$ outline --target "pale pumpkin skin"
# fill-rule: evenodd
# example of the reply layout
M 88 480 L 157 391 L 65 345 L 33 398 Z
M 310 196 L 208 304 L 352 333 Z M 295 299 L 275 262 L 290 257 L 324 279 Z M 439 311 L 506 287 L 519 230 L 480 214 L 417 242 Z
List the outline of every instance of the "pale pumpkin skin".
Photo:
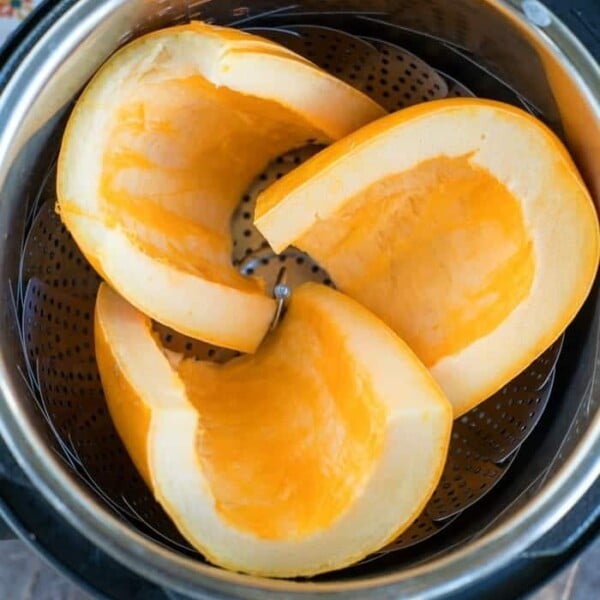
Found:
M 529 114 L 505 104 L 479 99 L 454 99 L 427 103 L 406 109 L 375 122 L 337 142 L 271 186 L 258 199 L 255 224 L 277 252 L 292 244 L 307 252 L 329 272 L 338 287 L 373 311 L 398 333 L 423 360 L 453 404 L 456 416 L 462 415 L 511 380 L 559 337 L 586 299 L 596 273 L 600 248 L 597 212 L 570 156 L 554 134 Z
M 246 33 L 196 22 L 155 32 L 132 42 L 109 59 L 85 90 L 72 113 L 63 140 L 58 167 L 57 208 L 65 224 L 94 268 L 136 307 L 180 333 L 220 346 L 247 352 L 253 352 L 267 332 L 276 306 L 259 279 L 243 277 L 231 264 L 230 217 L 254 177 L 276 157 L 313 139 L 328 144 L 386 113 L 369 98 L 290 51 L 270 41 Z
M 382 547 L 403 532 L 419 515 L 438 484 L 446 458 L 452 423 L 452 408 L 425 367 L 389 328 L 357 302 L 327 287 L 308 283 L 295 291 L 283 321 L 254 355 L 247 355 L 223 365 L 183 359 L 163 351 L 148 319 L 103 283 L 98 294 L 95 317 L 96 355 L 110 413 L 133 461 L 159 501 L 185 537 L 215 564 L 234 570 L 277 578 L 310 575 L 347 566 Z

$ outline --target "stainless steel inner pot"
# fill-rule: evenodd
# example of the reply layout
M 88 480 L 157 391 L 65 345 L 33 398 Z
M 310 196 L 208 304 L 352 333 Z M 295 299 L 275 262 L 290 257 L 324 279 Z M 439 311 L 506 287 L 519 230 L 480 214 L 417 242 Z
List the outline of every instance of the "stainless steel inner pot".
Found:
M 53 167 L 64 124 L 74 99 L 98 66 L 121 44 L 146 31 L 195 18 L 271 32 L 318 26 L 401 47 L 443 75 L 454 93 L 492 97 L 522 106 L 547 122 L 566 141 L 597 200 L 600 194 L 600 69 L 568 31 L 536 0 L 357 0 L 307 1 L 292 5 L 276 1 L 240 3 L 235 0 L 66 0 L 57 1 L 4 67 L 5 86 L 0 96 L 0 260 L 2 326 L 0 330 L 0 430 L 24 470 L 58 511 L 98 546 L 145 578 L 196 597 L 211 595 L 254 597 L 335 594 L 359 597 L 401 597 L 420 594 L 432 598 L 460 592 L 502 568 L 553 526 L 600 475 L 600 399 L 596 369 L 598 357 L 598 285 L 566 335 L 551 394 L 541 419 L 523 446 L 510 456 L 510 468 L 496 488 L 436 535 L 404 552 L 392 552 L 356 567 L 309 581 L 273 581 L 229 573 L 211 566 L 176 545 L 165 546 L 154 532 L 137 528 L 116 514 L 107 490 L 93 489 L 70 469 L 47 415 L 34 399 L 38 391 L 27 375 L 32 363 L 24 357 L 22 329 L 16 317 L 26 298 L 21 287 L 26 251 L 23 241 L 31 230 L 34 212 L 53 187 Z M 110 462 L 110 439 L 103 460 Z

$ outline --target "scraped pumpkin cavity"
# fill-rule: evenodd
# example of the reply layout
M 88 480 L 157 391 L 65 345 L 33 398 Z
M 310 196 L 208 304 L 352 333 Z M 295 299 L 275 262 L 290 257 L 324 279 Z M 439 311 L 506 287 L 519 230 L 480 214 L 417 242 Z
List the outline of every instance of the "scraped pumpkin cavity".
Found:
M 526 228 L 520 204 L 503 183 L 486 170 L 472 163 L 467 155 L 459 157 L 440 157 L 426 160 L 405 172 L 389 176 L 368 186 L 328 219 L 319 221 L 297 241 L 298 245 L 321 261 L 334 274 L 337 285 L 373 310 L 398 332 L 428 366 L 432 366 L 444 357 L 454 354 L 495 329 L 529 293 L 535 272 L 532 242 Z
M 267 539 L 299 539 L 325 529 L 341 516 L 356 497 L 381 453 L 385 434 L 386 411 L 378 402 L 371 383 L 347 349 L 341 332 L 301 303 L 281 325 L 277 333 L 266 341 L 258 354 L 235 360 L 223 365 L 187 360 L 178 369 L 190 400 L 201 416 L 197 440 L 200 463 L 204 465 L 219 512 L 237 528 Z

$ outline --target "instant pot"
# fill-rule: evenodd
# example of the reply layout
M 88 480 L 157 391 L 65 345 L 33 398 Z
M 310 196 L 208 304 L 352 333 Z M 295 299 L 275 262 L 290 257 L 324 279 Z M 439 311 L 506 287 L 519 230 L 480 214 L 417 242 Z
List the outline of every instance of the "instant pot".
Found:
M 79 93 L 96 70 L 119 46 L 148 30 L 196 19 L 304 40 L 308 56 L 312 43 L 306 31 L 334 37 L 337 44 L 353 38 L 395 49 L 415 65 L 415 93 L 421 72 L 440 79 L 445 94 L 491 97 L 518 105 L 549 124 L 566 142 L 596 201 L 600 202 L 600 13 L 597 1 L 471 0 L 303 0 L 296 3 L 266 0 L 48 0 L 41 6 L 6 43 L 0 54 L 0 390 L 0 510 L 6 522 L 26 541 L 89 590 L 113 599 L 222 598 L 441 598 L 518 597 L 546 580 L 598 535 L 600 528 L 600 302 L 598 284 L 562 340 L 496 399 L 456 422 L 453 438 L 470 453 L 438 491 L 439 504 L 408 538 L 350 568 L 311 579 L 277 581 L 231 573 L 211 566 L 182 541 L 141 483 L 112 428 L 94 370 L 86 303 L 98 281 L 53 212 L 55 162 L 66 119 Z M 485 451 L 499 431 L 512 441 L 501 453 Z

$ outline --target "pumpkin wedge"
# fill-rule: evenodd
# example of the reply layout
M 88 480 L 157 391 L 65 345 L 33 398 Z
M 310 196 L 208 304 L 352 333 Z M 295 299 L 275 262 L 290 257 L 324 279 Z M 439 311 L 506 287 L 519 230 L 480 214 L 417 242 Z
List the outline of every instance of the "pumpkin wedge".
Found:
M 158 321 L 182 333 L 218 345 L 248 352 L 255 349 L 267 330 L 274 313 L 274 301 L 265 295 L 262 282 L 241 276 L 231 265 L 230 216 L 248 186 L 260 171 L 277 156 L 312 140 L 328 144 L 385 113 L 375 102 L 290 51 L 270 41 L 238 31 L 197 23 L 156 31 L 129 44 L 106 63 L 86 89 L 71 115 L 64 137 L 58 167 L 58 209 L 63 221 L 90 262 L 107 281 L 132 303 Z
M 277 577 L 309 575 L 345 566 L 384 546 L 415 520 L 437 485 L 445 462 L 452 422 L 452 408 L 431 376 L 409 348 L 383 323 L 355 301 L 325 286 L 306 284 L 295 291 L 284 319 L 256 352 L 222 364 L 199 362 L 163 351 L 147 318 L 104 283 L 98 293 L 95 317 L 96 354 L 111 417 L 134 462 L 155 495 L 185 537 L 214 563 L 238 571 Z
M 258 200 L 255 223 L 277 252 L 294 243 L 326 268 L 340 289 L 365 305 L 396 331 L 422 359 L 451 401 L 458 417 L 505 385 L 549 346 L 573 319 L 590 290 L 598 265 L 599 236 L 597 215 L 588 191 L 563 145 L 545 126 L 525 112 L 503 104 L 475 99 L 435 101 L 395 113 L 369 125 L 323 151 L 265 191 Z

